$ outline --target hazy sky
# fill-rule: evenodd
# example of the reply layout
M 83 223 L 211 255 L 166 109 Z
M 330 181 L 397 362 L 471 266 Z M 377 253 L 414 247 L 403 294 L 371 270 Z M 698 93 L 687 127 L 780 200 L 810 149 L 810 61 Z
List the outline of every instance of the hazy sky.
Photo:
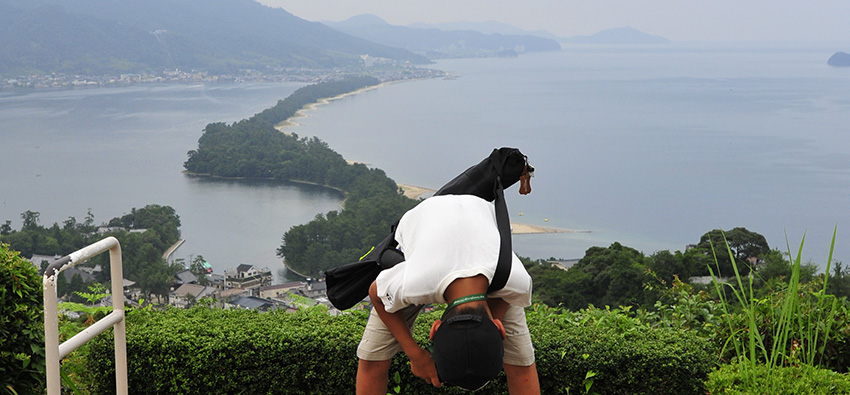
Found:
M 560 36 L 589 35 L 608 28 L 630 26 L 645 32 L 664 36 L 674 41 L 818 41 L 845 42 L 850 48 L 850 1 L 844 0 L 407 0 L 258 0 L 263 4 L 280 7 L 304 19 L 315 21 L 337 21 L 361 14 L 374 14 L 395 25 L 406 25 L 418 22 L 434 23 L 464 21 L 480 22 L 493 20 L 510 24 L 528 30 L 544 29 Z

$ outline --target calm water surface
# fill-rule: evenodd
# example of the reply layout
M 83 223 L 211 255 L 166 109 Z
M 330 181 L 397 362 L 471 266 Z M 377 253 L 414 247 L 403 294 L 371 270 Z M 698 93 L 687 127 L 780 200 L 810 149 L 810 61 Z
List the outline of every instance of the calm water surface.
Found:
M 268 181 L 222 180 L 192 177 L 181 173 L 187 151 L 197 148 L 197 141 L 208 122 L 237 122 L 273 105 L 302 85 L 294 83 L 277 84 L 136 86 L 130 87 L 40 91 L 0 96 L 0 135 L 3 153 L 0 157 L 0 221 L 12 220 L 16 230 L 20 227 L 20 213 L 29 210 L 41 212 L 41 223 L 48 226 L 72 216 L 82 221 L 90 208 L 97 224 L 127 213 L 133 208 L 153 204 L 173 206 L 181 219 L 182 235 L 187 241 L 174 256 L 188 260 L 202 254 L 219 273 L 243 262 L 280 271 L 283 267 L 275 252 L 283 233 L 292 226 L 311 220 L 316 214 L 338 209 L 341 197 L 337 192 L 323 188 Z
M 513 240 L 518 254 L 535 257 L 580 258 L 589 246 L 608 246 L 615 240 L 649 254 L 661 249 L 682 250 L 710 229 L 742 226 L 766 236 L 771 246 L 786 251 L 786 233 L 795 253 L 805 232 L 804 259 L 825 262 L 833 229 L 838 224 L 836 259 L 847 261 L 850 244 L 848 197 L 850 193 L 850 89 L 850 69 L 828 67 L 825 60 L 836 50 L 829 46 L 798 48 L 730 48 L 678 45 L 652 48 L 620 48 L 571 47 L 556 53 L 525 55 L 515 59 L 468 59 L 441 61 L 435 66 L 459 76 L 450 80 L 430 80 L 391 85 L 324 106 L 300 119 L 293 132 L 319 136 L 346 157 L 382 168 L 397 181 L 436 188 L 497 146 L 519 146 L 537 167 L 533 193 L 525 198 L 509 192 L 508 201 L 514 221 L 572 229 L 589 230 L 593 233 L 516 236 Z
M 847 201 L 850 190 L 850 69 L 828 67 L 825 62 L 837 48 L 830 46 L 737 48 L 691 45 L 642 48 L 570 47 L 561 52 L 525 55 L 514 59 L 468 59 L 439 61 L 435 66 L 458 77 L 397 83 L 341 99 L 307 112 L 290 131 L 320 137 L 344 157 L 377 166 L 398 182 L 436 188 L 501 145 L 520 147 L 538 169 L 531 196 L 520 197 L 513 188 L 506 193 L 513 221 L 569 229 L 587 230 L 591 233 L 519 235 L 513 239 L 518 254 L 537 258 L 580 258 L 590 246 L 607 246 L 616 241 L 650 254 L 658 250 L 682 250 L 710 229 L 742 226 L 766 236 L 771 246 L 785 250 L 786 231 L 794 252 L 807 231 L 803 257 L 824 264 L 833 227 L 838 224 L 836 259 L 850 261 L 850 214 Z M 214 121 L 235 122 L 265 109 L 295 90 L 300 84 L 249 84 L 243 85 L 143 86 L 0 94 L 0 220 L 12 219 L 18 229 L 22 211 L 39 211 L 46 226 L 73 216 L 82 220 L 90 207 L 98 223 L 151 203 L 174 206 L 181 218 L 186 242 L 178 256 L 204 255 L 219 272 L 242 262 L 280 268 L 274 252 L 287 228 L 339 207 L 340 196 L 326 189 L 267 182 L 199 179 L 180 174 L 188 150 L 196 148 L 203 126 Z

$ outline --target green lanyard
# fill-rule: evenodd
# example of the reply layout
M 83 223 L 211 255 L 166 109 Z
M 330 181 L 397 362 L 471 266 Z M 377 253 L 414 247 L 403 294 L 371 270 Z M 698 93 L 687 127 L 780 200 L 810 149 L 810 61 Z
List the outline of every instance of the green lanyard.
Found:
M 458 305 L 470 302 L 486 300 L 487 298 L 486 294 L 482 293 L 474 294 L 461 297 L 456 299 L 447 306 L 446 311 L 450 310 Z

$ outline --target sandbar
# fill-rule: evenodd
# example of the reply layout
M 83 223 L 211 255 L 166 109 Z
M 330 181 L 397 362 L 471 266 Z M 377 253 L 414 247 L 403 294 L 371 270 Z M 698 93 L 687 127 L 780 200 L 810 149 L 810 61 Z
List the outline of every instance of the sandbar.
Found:
M 397 184 L 399 188 L 403 190 L 405 196 L 412 199 L 418 199 L 424 195 L 435 192 L 437 191 L 433 189 L 405 184 Z
M 280 131 L 289 134 L 285 129 L 292 126 L 298 126 L 297 118 L 307 116 L 307 112 L 315 109 L 319 106 L 351 95 L 378 88 L 389 83 L 389 81 L 372 86 L 363 88 L 333 97 L 320 99 L 315 103 L 308 104 L 303 108 L 296 111 L 295 115 L 274 126 Z M 533 225 L 515 223 L 511 223 L 511 234 L 534 234 L 557 233 L 590 233 L 590 231 L 582 230 L 573 230 Z M 412 199 L 420 199 L 437 191 L 433 189 L 406 184 L 397 183 L 398 187 L 402 189 L 404 195 Z M 349 164 L 358 163 L 353 161 L 348 160 Z
M 525 224 L 511 223 L 511 234 L 533 234 L 556 233 L 590 233 L 590 231 L 582 230 L 574 230 L 532 225 Z

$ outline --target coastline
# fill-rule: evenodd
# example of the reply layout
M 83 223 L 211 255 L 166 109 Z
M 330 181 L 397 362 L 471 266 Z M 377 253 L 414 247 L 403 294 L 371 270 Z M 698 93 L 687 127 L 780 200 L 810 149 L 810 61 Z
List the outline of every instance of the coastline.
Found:
M 165 261 L 168 261 L 173 253 L 187 240 L 181 238 L 171 246 L 164 252 L 162 256 Z
M 565 233 L 592 233 L 588 230 L 579 230 L 565 229 L 533 225 L 515 223 L 511 222 L 511 234 L 542 234 Z
M 307 112 L 316 109 L 320 106 L 331 102 L 337 100 L 344 98 L 348 96 L 375 89 L 399 81 L 386 81 L 378 84 L 362 88 L 331 97 L 318 99 L 315 103 L 309 103 L 298 110 L 290 117 L 273 126 L 279 131 L 288 134 L 292 133 L 285 130 L 290 127 L 301 126 L 295 121 L 299 118 L 308 117 Z
M 404 195 L 409 198 L 414 199 L 420 199 L 425 195 L 430 194 L 436 192 L 436 190 L 428 188 L 406 184 L 397 183 L 398 187 L 402 190 Z
M 363 92 L 379 88 L 395 82 L 404 82 L 402 81 L 386 81 L 372 86 L 366 87 L 332 97 L 320 99 L 316 102 L 307 105 L 295 112 L 293 116 L 275 125 L 276 129 L 283 133 L 289 134 L 294 133 L 284 130 L 288 128 L 299 125 L 295 120 L 302 117 L 308 117 L 307 112 L 316 109 L 321 105 L 327 104 L 333 101 Z M 511 222 L 511 234 L 544 234 L 567 233 L 589 233 L 592 231 L 582 230 L 575 230 L 518 223 Z M 436 191 L 435 189 L 407 184 L 396 183 L 406 197 L 413 199 L 425 199 Z M 349 163 L 355 163 L 355 161 L 348 160 Z
M 575 230 L 541 226 L 518 223 L 511 222 L 511 234 L 543 234 L 566 233 L 591 233 L 591 231 L 583 230 Z M 436 192 L 436 190 L 428 188 L 406 184 L 396 183 L 403 191 L 404 195 L 412 199 L 419 199 Z

